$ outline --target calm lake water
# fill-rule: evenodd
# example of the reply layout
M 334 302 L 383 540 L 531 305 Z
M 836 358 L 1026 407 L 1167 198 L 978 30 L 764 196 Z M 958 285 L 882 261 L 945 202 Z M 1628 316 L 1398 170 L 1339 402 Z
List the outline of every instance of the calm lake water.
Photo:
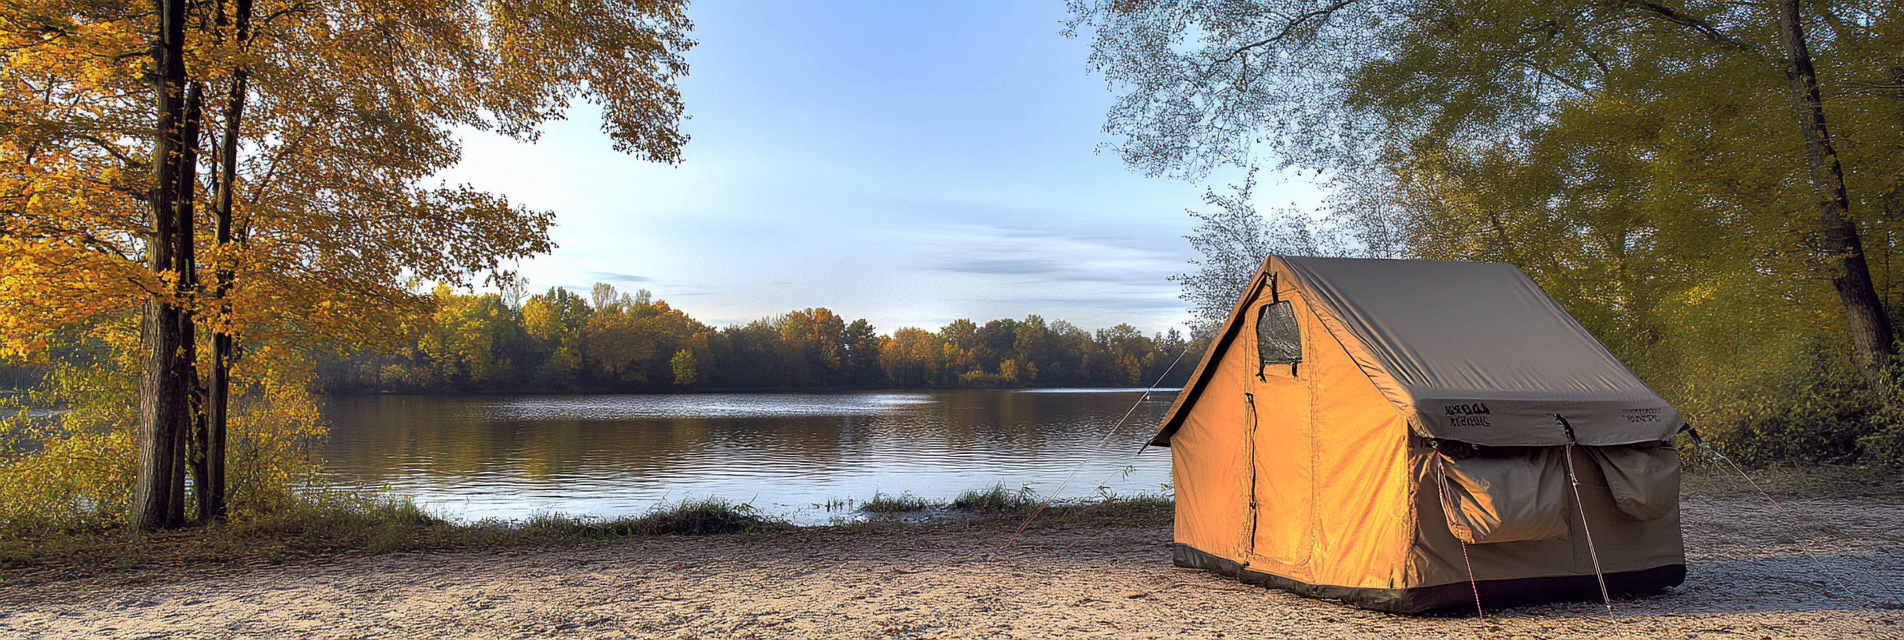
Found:
M 1176 391 L 1108 390 L 961 390 L 925 392 L 455 397 L 415 396 L 349 396 L 330 399 L 331 438 L 319 450 L 332 481 L 393 489 L 437 513 L 463 520 L 524 517 L 546 512 L 610 517 L 641 514 L 659 503 L 706 497 L 725 498 L 803 523 L 822 523 L 851 514 L 825 509 L 828 500 L 866 500 L 878 492 L 942 499 L 1001 483 L 1013 490 L 1029 484 L 1041 496 L 1049 493 L 1110 434 L 1110 438 L 1059 497 L 1091 497 L 1102 487 L 1116 494 L 1159 493 L 1169 481 L 1169 450 L 1154 448 L 1134 457 L 1174 398 Z M 1111 430 L 1128 411 L 1129 417 L 1113 435 Z

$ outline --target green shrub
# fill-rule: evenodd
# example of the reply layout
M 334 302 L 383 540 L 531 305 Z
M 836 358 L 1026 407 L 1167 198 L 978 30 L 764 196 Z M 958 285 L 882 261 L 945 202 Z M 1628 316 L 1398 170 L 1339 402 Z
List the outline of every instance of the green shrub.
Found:
M 0 536 L 62 528 L 114 527 L 123 524 L 137 472 L 138 395 L 142 355 L 136 318 L 125 315 L 61 335 L 39 366 L 45 371 L 37 388 L 0 399 Z M 317 397 L 310 392 L 312 377 L 309 363 L 299 352 L 262 347 L 250 350 L 234 369 L 227 449 L 228 508 L 234 518 L 261 516 L 272 511 L 304 509 L 296 489 L 312 478 L 318 469 L 310 454 L 311 445 L 326 436 Z
M 1763 466 L 1777 464 L 1848 464 L 1860 460 L 1899 461 L 1897 439 L 1897 411 L 1868 389 L 1858 369 L 1844 353 L 1819 340 L 1792 356 L 1784 369 L 1734 389 L 1732 402 L 1703 416 L 1708 422 L 1695 424 L 1714 447 L 1744 466 Z

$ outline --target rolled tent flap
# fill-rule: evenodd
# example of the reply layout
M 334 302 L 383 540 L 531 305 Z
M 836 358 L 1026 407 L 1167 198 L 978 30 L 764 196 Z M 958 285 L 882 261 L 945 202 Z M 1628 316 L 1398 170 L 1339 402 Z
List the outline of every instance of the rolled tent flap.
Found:
M 1542 540 L 1561 537 L 1569 531 L 1565 514 L 1565 472 L 1559 448 L 1540 448 L 1507 452 L 1492 452 L 1488 455 L 1456 459 L 1437 451 L 1439 474 L 1445 479 L 1444 510 L 1450 532 L 1463 541 L 1472 544 Z
M 1673 446 L 1647 446 L 1585 447 L 1586 451 L 1602 470 L 1617 508 L 1629 516 L 1642 521 L 1656 520 L 1670 513 L 1677 506 L 1679 454 Z

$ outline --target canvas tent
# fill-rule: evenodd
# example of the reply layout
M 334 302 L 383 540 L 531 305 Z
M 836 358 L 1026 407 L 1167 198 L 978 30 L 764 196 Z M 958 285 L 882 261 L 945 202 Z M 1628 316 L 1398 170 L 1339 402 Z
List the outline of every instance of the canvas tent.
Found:
M 1176 505 L 1174 562 L 1250 581 L 1381 610 L 1412 612 L 1458 607 L 1490 607 L 1535 601 L 1601 598 L 1595 558 L 1611 592 L 1653 591 L 1681 583 L 1685 572 L 1678 513 L 1678 456 L 1671 443 L 1683 421 L 1526 275 L 1509 265 L 1431 261 L 1272 257 L 1263 264 L 1167 415 L 1151 444 L 1171 447 Z M 1568 480 L 1569 462 L 1580 484 L 1578 498 Z

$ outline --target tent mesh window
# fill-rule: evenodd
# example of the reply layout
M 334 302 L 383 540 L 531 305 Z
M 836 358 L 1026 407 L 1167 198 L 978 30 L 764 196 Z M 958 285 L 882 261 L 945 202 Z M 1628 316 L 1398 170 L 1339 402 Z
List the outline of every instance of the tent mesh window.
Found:
M 1288 301 L 1281 301 L 1261 307 L 1257 327 L 1260 366 L 1301 363 L 1302 356 L 1300 333 L 1292 304 Z

